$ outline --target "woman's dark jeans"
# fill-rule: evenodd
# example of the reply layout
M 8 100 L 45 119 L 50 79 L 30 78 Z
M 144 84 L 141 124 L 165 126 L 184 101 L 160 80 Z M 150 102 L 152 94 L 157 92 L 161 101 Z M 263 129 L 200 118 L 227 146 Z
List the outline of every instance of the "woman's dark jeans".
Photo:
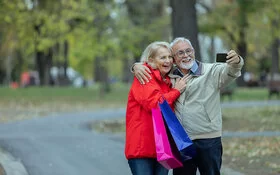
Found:
M 222 146 L 221 137 L 216 138 L 206 139 L 201 139 L 193 140 L 196 150 L 196 157 L 190 160 L 184 162 L 184 166 L 181 168 L 177 168 L 173 170 L 173 175 L 196 175 L 197 168 L 199 169 L 200 175 L 220 175 L 220 171 L 222 162 L 222 154 L 223 150 Z
M 158 163 L 156 159 L 152 158 L 136 158 L 134 159 L 129 159 L 128 162 L 129 165 L 132 173 L 134 175 L 168 175 L 168 170 L 165 168 L 159 163 Z

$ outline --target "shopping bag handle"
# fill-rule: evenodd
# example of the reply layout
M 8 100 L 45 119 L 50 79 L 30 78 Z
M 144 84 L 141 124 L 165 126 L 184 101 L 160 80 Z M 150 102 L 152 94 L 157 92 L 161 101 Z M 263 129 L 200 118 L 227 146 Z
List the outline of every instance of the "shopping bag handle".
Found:
M 162 104 L 166 99 L 163 95 L 159 98 L 158 103 L 158 104 Z

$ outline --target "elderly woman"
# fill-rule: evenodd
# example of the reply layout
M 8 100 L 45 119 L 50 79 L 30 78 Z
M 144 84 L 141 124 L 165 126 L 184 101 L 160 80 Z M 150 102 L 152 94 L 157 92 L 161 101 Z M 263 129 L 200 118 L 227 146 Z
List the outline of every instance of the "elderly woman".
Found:
M 153 42 L 145 49 L 141 57 L 141 61 L 146 63 L 144 64 L 151 69 L 151 73 L 150 74 L 152 78 L 149 82 L 143 85 L 135 77 L 128 95 L 128 100 L 126 114 L 126 135 L 125 154 L 132 173 L 134 175 L 168 175 L 168 170 L 158 163 L 156 157 L 156 150 L 153 130 L 152 115 L 151 110 L 156 107 L 160 98 L 164 97 L 172 108 L 175 101 L 185 89 L 187 76 L 177 80 L 173 88 L 168 75 L 173 65 L 173 59 L 170 45 L 166 42 Z

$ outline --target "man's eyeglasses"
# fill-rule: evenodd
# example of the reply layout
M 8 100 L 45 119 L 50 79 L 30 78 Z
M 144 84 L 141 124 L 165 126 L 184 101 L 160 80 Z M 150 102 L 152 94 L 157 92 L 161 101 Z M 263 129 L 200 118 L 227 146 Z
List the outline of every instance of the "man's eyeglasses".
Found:
M 185 50 L 181 50 L 177 51 L 175 55 L 181 58 L 185 56 L 186 53 L 186 56 L 188 56 L 192 54 L 193 53 L 193 49 L 191 48 L 189 48 Z

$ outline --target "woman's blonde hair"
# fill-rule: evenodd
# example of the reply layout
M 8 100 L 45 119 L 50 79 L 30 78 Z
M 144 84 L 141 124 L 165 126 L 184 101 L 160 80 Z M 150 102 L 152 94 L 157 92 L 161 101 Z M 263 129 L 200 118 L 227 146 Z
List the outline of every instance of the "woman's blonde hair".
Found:
M 158 41 L 154 42 L 148 45 L 144 51 L 143 52 L 141 56 L 141 62 L 144 62 L 151 66 L 152 68 L 156 68 L 154 64 L 153 65 L 152 61 L 157 53 L 158 49 L 161 48 L 165 48 L 169 50 L 171 54 L 172 52 L 172 50 L 170 44 L 167 42 L 161 41 Z

